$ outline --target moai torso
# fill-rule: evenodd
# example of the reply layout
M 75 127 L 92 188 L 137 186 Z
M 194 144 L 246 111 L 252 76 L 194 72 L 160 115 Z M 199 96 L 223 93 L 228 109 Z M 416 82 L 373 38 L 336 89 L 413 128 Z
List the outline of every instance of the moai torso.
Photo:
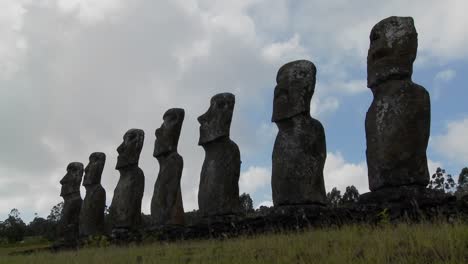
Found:
M 214 96 L 211 100 L 210 107 L 207 112 L 198 118 L 200 125 L 200 137 L 199 144 L 205 149 L 205 159 L 202 168 L 200 179 L 198 198 L 199 209 L 202 215 L 226 215 L 239 213 L 240 209 L 238 180 L 239 181 L 241 161 L 239 147 L 229 137 L 229 133 L 235 101 L 234 95 L 229 93 L 222 93 Z
M 423 87 L 412 82 L 411 78 L 413 63 L 416 57 L 417 43 L 417 34 L 411 17 L 390 17 L 379 22 L 371 31 L 371 41 L 368 58 L 368 87 L 372 90 L 374 97 L 373 101 L 367 113 L 365 125 L 366 130 L 367 148 L 366 152 L 368 169 L 369 187 L 372 192 L 383 188 L 403 186 L 427 186 L 429 179 L 426 152 L 430 131 L 430 100 L 428 92 Z
M 144 138 L 144 134 L 143 130 L 137 129 L 130 129 L 124 136 L 124 142 L 119 146 L 117 150 L 119 154 L 116 168 L 120 173 L 119 181 L 115 189 L 113 198 L 109 213 L 111 218 L 113 228 L 121 228 L 131 230 L 137 229 L 141 223 L 141 206 L 144 189 L 144 173 L 138 166 L 139 158 L 143 144 Z
M 80 193 L 80 186 L 83 174 L 83 164 L 78 162 L 73 162 L 68 165 L 67 169 L 67 173 L 60 182 L 62 186 L 60 195 L 64 198 L 64 203 L 62 211 L 60 227 L 60 231 L 61 235 L 66 243 L 71 245 L 75 244 L 79 236 L 79 217 L 82 204 L 82 199 Z
M 104 223 L 104 214 L 106 199 L 106 193 L 101 184 L 101 177 L 105 162 L 106 157 L 104 153 L 97 152 L 90 154 L 89 163 L 85 169 L 85 173 L 83 185 L 86 189 L 86 195 L 80 213 L 80 236 L 84 237 L 103 234 L 105 226 Z
M 181 129 L 184 118 L 184 109 L 173 109 L 167 111 L 163 116 L 164 121 L 160 128 L 156 130 L 156 138 L 154 152 L 153 156 L 157 158 L 160 166 L 158 177 L 155 184 L 153 197 L 151 203 L 151 213 L 154 224 L 158 226 L 171 225 L 184 225 L 184 211 L 180 184 L 183 168 L 183 158 L 177 152 L 177 147 Z
M 273 202 L 275 206 L 290 205 L 325 204 L 325 189 L 323 175 L 323 170 L 326 157 L 326 146 L 324 129 L 320 122 L 310 116 L 310 101 L 314 92 L 316 68 L 310 61 L 301 60 L 288 63 L 279 69 L 277 79 L 277 85 L 275 89 L 272 121 L 277 124 L 279 131 L 275 141 L 272 157 L 272 188 Z

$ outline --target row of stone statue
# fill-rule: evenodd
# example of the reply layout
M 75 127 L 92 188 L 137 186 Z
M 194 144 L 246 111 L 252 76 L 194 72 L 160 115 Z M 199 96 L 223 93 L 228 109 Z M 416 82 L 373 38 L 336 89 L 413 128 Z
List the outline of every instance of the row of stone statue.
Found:
M 429 180 L 426 154 L 430 125 L 430 105 L 429 94 L 423 87 L 412 82 L 411 78 L 417 50 L 417 35 L 412 17 L 390 17 L 377 23 L 370 33 L 370 46 L 367 59 L 368 71 L 368 86 L 375 96 L 365 119 L 369 187 L 372 192 L 405 186 L 425 187 Z M 312 62 L 303 60 L 286 63 L 278 71 L 274 93 L 272 120 L 279 128 L 272 155 L 272 195 L 274 206 L 319 204 L 324 206 L 326 197 L 323 173 L 326 156 L 326 146 L 324 129 L 320 122 L 310 116 L 310 103 L 315 89 L 316 68 Z M 234 94 L 222 93 L 212 97 L 208 111 L 198 118 L 200 125 L 199 143 L 206 152 L 200 178 L 198 201 L 200 213 L 205 216 L 236 214 L 239 210 L 239 189 L 238 184 L 241 164 L 239 148 L 229 137 L 235 99 Z M 176 152 L 185 110 L 174 108 L 167 111 L 163 117 L 163 124 L 157 129 L 153 155 L 158 160 L 160 167 L 151 204 L 151 214 L 155 225 L 184 225 L 184 214 L 180 184 L 183 167 L 183 158 Z M 68 166 L 67 173 L 61 182 L 64 201 L 63 219 L 71 234 L 76 234 L 78 227 L 81 235 L 91 235 L 103 232 L 104 224 L 105 192 L 100 182 L 105 160 L 105 153 L 92 153 L 86 168 L 83 184 L 87 190 L 83 203 L 79 191 L 84 166 L 76 161 Z M 141 204 L 144 188 L 144 173 L 137 165 L 144 140 L 144 131 L 139 129 L 131 129 L 125 133 L 122 144 L 117 148 L 118 158 L 116 168 L 120 173 L 120 178 L 115 190 L 109 213 L 113 229 L 131 230 L 139 226 L 141 219 Z

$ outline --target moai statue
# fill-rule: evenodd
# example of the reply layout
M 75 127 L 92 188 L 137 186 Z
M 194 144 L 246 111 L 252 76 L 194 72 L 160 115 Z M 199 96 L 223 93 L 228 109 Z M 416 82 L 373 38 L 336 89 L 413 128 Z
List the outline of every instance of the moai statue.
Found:
M 365 127 L 366 131 L 367 147 L 366 153 L 368 170 L 369 188 L 372 192 L 390 187 L 411 186 L 423 188 L 428 185 L 429 177 L 426 153 L 430 131 L 430 97 L 425 88 L 412 82 L 413 63 L 416 57 L 417 49 L 417 34 L 412 17 L 393 17 L 385 18 L 373 27 L 370 36 L 370 46 L 367 59 L 367 86 L 371 89 L 374 98 L 366 116 Z
M 312 62 L 305 60 L 298 60 L 286 64 L 280 68 L 277 74 L 274 96 L 272 122 L 276 123 L 279 131 L 275 141 L 272 157 L 272 190 L 273 202 L 275 206 L 294 205 L 307 205 L 314 204 L 321 205 L 325 204 L 326 195 L 325 190 L 323 172 L 326 156 L 326 143 L 324 129 L 321 123 L 310 116 L 310 103 L 315 89 L 316 75 L 316 68 Z
M 230 132 L 230 128 L 235 101 L 235 96 L 230 93 L 223 93 L 215 95 L 211 98 L 210 107 L 206 113 L 197 118 L 200 125 L 200 134 L 199 143 L 205 150 L 205 159 L 202 168 L 200 179 L 198 198 L 199 209 L 201 214 L 205 216 L 224 215 L 229 215 L 238 213 L 240 208 L 238 183 L 240 174 L 240 167 L 241 163 L 239 147 L 229 138 Z
M 86 189 L 86 195 L 80 213 L 80 224 L 79 229 L 81 238 L 95 235 L 100 235 L 104 233 L 104 214 L 106 198 L 106 193 L 101 184 L 101 177 L 104 167 L 106 159 L 106 155 L 101 152 L 93 152 L 89 158 L 89 163 L 85 169 L 85 173 L 83 183 L 83 185 Z
M 144 140 L 144 131 L 140 129 L 130 129 L 125 134 L 123 138 L 123 143 L 117 148 L 118 158 L 116 168 L 120 173 L 120 177 L 117 185 L 114 191 L 113 199 L 110 208 L 110 216 L 112 224 L 112 233 L 117 237 L 121 236 L 125 237 L 129 231 L 135 231 L 140 227 L 141 221 L 141 207 L 144 190 L 144 173 L 138 166 L 139 159 Z
M 83 173 L 83 164 L 79 162 L 72 162 L 67 167 L 67 174 L 61 179 L 60 183 L 62 186 L 60 196 L 63 197 L 64 201 L 61 217 L 60 230 L 62 237 L 61 245 L 66 247 L 70 246 L 72 247 L 77 245 L 77 241 L 79 237 L 79 217 L 82 204 L 82 199 L 80 193 L 80 189 Z
M 181 129 L 185 114 L 184 109 L 175 108 L 167 110 L 163 117 L 164 122 L 155 132 L 156 137 L 153 156 L 158 160 L 160 167 L 158 177 L 154 188 L 154 192 L 151 203 L 151 214 L 154 224 L 158 226 L 173 225 L 184 225 L 184 212 L 180 184 L 183 167 L 183 158 L 178 154 L 177 149 Z

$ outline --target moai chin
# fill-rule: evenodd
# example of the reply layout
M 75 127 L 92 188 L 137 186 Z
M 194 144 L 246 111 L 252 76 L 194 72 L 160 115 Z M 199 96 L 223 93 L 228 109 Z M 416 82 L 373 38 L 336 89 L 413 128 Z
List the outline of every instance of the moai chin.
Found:
M 124 233 L 136 230 L 140 227 L 141 221 L 141 207 L 144 189 L 144 172 L 138 167 L 139 157 L 143 146 L 144 138 L 144 131 L 140 129 L 130 129 L 124 135 L 122 144 L 117 148 L 118 156 L 116 168 L 120 173 L 120 177 L 117 185 L 115 189 L 113 198 L 109 213 L 111 219 L 113 232 Z
M 106 159 L 106 155 L 101 152 L 94 152 L 89 157 L 89 162 L 85 169 L 83 184 L 86 190 L 86 195 L 84 199 L 80 214 L 80 224 L 79 229 L 81 237 L 84 237 L 96 235 L 100 235 L 104 233 L 104 214 L 106 198 L 106 193 L 101 184 L 101 177 L 104 167 Z
M 184 211 L 180 184 L 183 168 L 183 158 L 177 153 L 177 148 L 181 130 L 185 114 L 184 110 L 179 108 L 173 108 L 166 111 L 163 117 L 163 123 L 155 132 L 156 137 L 153 156 L 158 160 L 160 167 L 158 176 L 155 184 L 153 197 L 151 203 L 151 215 L 153 220 L 153 224 L 157 226 L 174 225 L 184 225 Z
M 63 246 L 75 246 L 79 237 L 79 217 L 82 204 L 82 199 L 80 193 L 80 189 L 83 173 L 83 164 L 79 162 L 72 162 L 67 167 L 67 174 L 61 179 L 60 183 L 62 186 L 60 196 L 63 197 L 64 201 L 61 218 L 60 229 L 60 233 L 62 234 Z
M 202 168 L 200 179 L 198 198 L 199 209 L 201 214 L 205 216 L 226 215 L 235 214 L 239 212 L 240 205 L 239 200 L 239 188 L 238 184 L 241 164 L 239 148 L 229 137 L 230 133 L 230 128 L 235 101 L 235 96 L 230 93 L 220 93 L 211 98 L 210 106 L 207 112 L 197 118 L 200 125 L 200 133 L 199 144 L 205 149 L 205 159 Z
M 296 205 L 325 204 L 326 197 L 323 174 L 323 170 L 326 158 L 326 145 L 324 129 L 321 123 L 310 116 L 310 103 L 315 89 L 316 73 L 316 68 L 312 62 L 305 60 L 298 60 L 286 64 L 279 69 L 276 80 L 277 84 L 274 91 L 272 122 L 275 122 L 279 130 L 275 142 L 272 155 L 272 190 L 273 202 L 275 206 Z
M 368 169 L 369 189 L 375 191 L 391 187 L 410 186 L 427 186 L 429 179 L 426 152 L 430 131 L 430 97 L 425 88 L 412 82 L 413 63 L 416 57 L 417 49 L 417 34 L 412 17 L 398 17 L 392 16 L 381 21 L 374 26 L 370 34 L 370 45 L 367 60 L 367 70 L 368 74 L 367 85 L 372 91 L 374 98 L 366 116 L 365 126 L 366 132 L 367 148 L 366 152 Z

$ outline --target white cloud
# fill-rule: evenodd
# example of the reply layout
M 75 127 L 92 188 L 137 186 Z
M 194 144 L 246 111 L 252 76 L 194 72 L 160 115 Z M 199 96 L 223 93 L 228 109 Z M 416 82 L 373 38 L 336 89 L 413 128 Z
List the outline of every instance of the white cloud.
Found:
M 270 44 L 266 46 L 262 49 L 262 54 L 265 60 L 269 62 L 277 64 L 300 59 L 309 59 L 305 48 L 301 46 L 300 41 L 300 37 L 298 34 L 294 34 L 294 36 L 288 40 L 284 42 L 278 42 Z
M 0 80 L 10 78 L 18 69 L 23 58 L 26 54 L 27 50 L 27 43 L 24 37 L 21 33 L 23 27 L 24 17 L 26 10 L 24 7 L 24 1 L 14 0 L 3 0 L 0 5 L 0 34 L 1 38 L 0 45 Z M 2 87 L 1 89 L 6 89 Z
M 327 155 L 327 159 L 325 164 L 324 173 L 325 186 L 328 193 L 333 187 L 337 187 L 340 191 L 345 191 L 346 187 L 353 185 L 358 189 L 360 193 L 369 192 L 368 186 L 367 167 L 365 162 L 355 163 L 351 163 L 346 161 L 340 152 L 333 153 L 329 152 Z
M 337 90 L 341 90 L 348 93 L 353 94 L 364 92 L 368 91 L 367 85 L 367 81 L 365 80 L 348 80 L 350 81 L 341 82 L 334 84 L 337 88 Z
M 80 20 L 86 23 L 95 23 L 100 21 L 113 14 L 117 11 L 123 8 L 122 0 L 57 0 L 57 4 L 60 10 L 64 12 L 69 13 L 75 14 Z
M 431 176 L 436 172 L 437 168 L 443 168 L 443 164 L 441 162 L 435 161 L 428 159 L 428 167 L 430 176 Z
M 442 90 L 446 87 L 447 83 L 454 79 L 456 75 L 456 71 L 452 69 L 444 69 L 446 70 L 439 71 L 434 77 L 434 79 L 432 91 L 432 98 L 437 101 L 440 97 Z
M 468 134 L 468 118 L 463 118 L 465 119 L 451 121 L 447 123 L 446 130 L 445 134 L 439 135 L 434 136 L 431 140 L 432 145 L 434 150 L 443 155 L 448 159 L 457 162 L 462 165 L 466 165 L 468 158 L 468 140 L 466 139 Z
M 273 202 L 270 200 L 266 200 L 268 201 L 263 201 L 258 204 L 256 208 L 257 209 L 261 207 L 262 206 L 271 207 L 273 206 Z
M 271 181 L 271 173 L 270 169 L 262 167 L 253 166 L 248 168 L 245 172 L 242 172 L 240 176 L 239 185 L 240 193 L 252 193 L 261 188 L 270 185 Z
M 322 99 L 317 95 L 312 98 L 310 109 L 311 115 L 313 117 L 321 117 L 329 113 L 333 113 L 334 112 L 339 108 L 340 104 L 338 98 L 334 97 L 327 97 L 323 99 Z
M 456 71 L 452 69 L 445 69 L 447 70 L 443 70 L 437 73 L 434 78 L 434 81 L 444 82 L 448 82 L 452 80 L 456 75 Z
M 229 1 L 201 0 L 154 1 L 142 0 L 127 1 L 117 0 L 2 0 L 0 6 L 0 120 L 4 126 L 0 133 L 5 140 L 0 153 L 0 179 L 17 192 L 2 192 L 0 211 L 8 213 L 11 206 L 19 207 L 20 211 L 36 212 L 43 216 L 60 200 L 58 180 L 63 176 L 67 163 L 76 160 L 85 163 L 91 151 L 107 152 L 107 162 L 103 176 L 103 184 L 107 191 L 109 204 L 118 178 L 118 172 L 114 170 L 117 148 L 126 129 L 137 127 L 145 130 L 146 138 L 140 162 L 147 178 L 142 211 L 147 213 L 158 168 L 157 162 L 151 155 L 155 129 L 160 125 L 162 114 L 169 106 L 186 108 L 186 117 L 181 136 L 179 150 L 185 162 L 182 186 L 185 210 L 196 209 L 199 176 L 204 154 L 203 149 L 197 145 L 198 125 L 196 117 L 208 109 L 209 98 L 216 93 L 226 91 L 235 92 L 237 101 L 231 132 L 233 140 L 239 144 L 243 160 L 263 157 L 269 161 L 275 132 L 274 124 L 268 125 L 270 114 L 266 115 L 264 122 L 251 119 L 252 114 L 271 109 L 271 98 L 265 98 L 265 94 L 272 93 L 277 69 L 289 60 L 306 58 L 312 60 L 318 68 L 318 87 L 310 108 L 315 118 L 339 110 L 341 99 L 338 94 L 355 95 L 365 91 L 364 80 L 354 72 L 364 73 L 369 33 L 372 26 L 381 19 L 394 14 L 413 15 L 419 34 L 420 55 L 430 64 L 468 58 L 468 18 L 464 14 L 467 1 L 394 1 L 386 3 L 374 2 L 317 1 L 253 0 Z M 346 162 L 339 153 L 330 153 L 327 163 L 326 181 L 333 185 L 365 185 L 366 174 L 358 178 L 366 164 Z M 256 173 L 261 180 L 258 186 L 265 186 L 266 168 L 251 167 L 244 173 Z M 34 187 L 34 191 L 21 192 L 25 182 Z

